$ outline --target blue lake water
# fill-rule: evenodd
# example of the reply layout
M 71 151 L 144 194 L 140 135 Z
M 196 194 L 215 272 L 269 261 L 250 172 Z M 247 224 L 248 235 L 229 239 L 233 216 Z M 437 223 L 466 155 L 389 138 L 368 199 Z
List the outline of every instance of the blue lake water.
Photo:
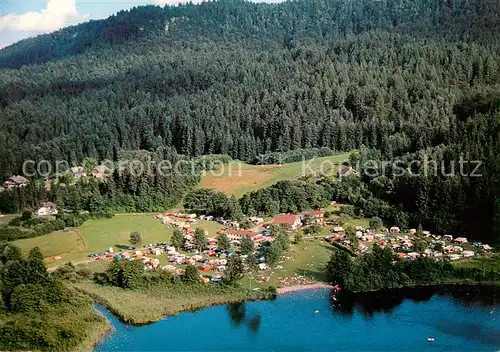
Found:
M 331 299 L 329 290 L 318 290 L 290 293 L 269 301 L 261 301 L 212 307 L 167 318 L 153 324 L 141 326 L 132 326 L 121 323 L 105 309 L 99 307 L 116 329 L 96 347 L 95 351 L 224 351 L 228 350 L 277 351 L 330 351 L 334 350 L 349 351 L 500 351 L 500 305 L 496 303 L 495 291 L 487 294 L 486 300 L 478 301 L 467 293 L 461 293 L 458 298 L 448 294 L 437 294 L 426 292 L 406 296 L 399 294 L 367 296 L 359 301 L 355 300 L 340 303 Z M 433 337 L 436 341 L 428 342 L 427 337 Z

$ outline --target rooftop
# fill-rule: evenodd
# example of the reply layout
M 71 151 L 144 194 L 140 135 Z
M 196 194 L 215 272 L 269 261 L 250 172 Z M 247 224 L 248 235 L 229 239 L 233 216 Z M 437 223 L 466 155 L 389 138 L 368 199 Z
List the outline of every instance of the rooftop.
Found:
M 12 182 L 18 184 L 24 184 L 28 182 L 28 181 L 25 177 L 17 175 L 15 175 L 10 177 L 5 181 L 8 182 Z
M 296 221 L 297 217 L 297 215 L 293 214 L 280 214 L 282 215 L 278 215 L 272 222 L 272 224 L 285 224 L 294 225 Z
M 228 235 L 243 236 L 252 237 L 252 238 L 257 236 L 259 235 L 257 232 L 249 230 L 245 230 L 229 229 L 224 229 L 220 230 L 220 233 L 224 233 Z

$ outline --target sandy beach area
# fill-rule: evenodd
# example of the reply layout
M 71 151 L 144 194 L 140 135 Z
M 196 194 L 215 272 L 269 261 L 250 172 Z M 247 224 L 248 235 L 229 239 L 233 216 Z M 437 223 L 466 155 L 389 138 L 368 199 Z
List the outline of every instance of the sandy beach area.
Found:
M 314 283 L 316 284 L 300 285 L 290 286 L 286 287 L 278 288 L 278 294 L 280 295 L 292 292 L 306 290 L 320 289 L 329 288 L 333 288 L 333 286 L 328 284 L 322 283 Z

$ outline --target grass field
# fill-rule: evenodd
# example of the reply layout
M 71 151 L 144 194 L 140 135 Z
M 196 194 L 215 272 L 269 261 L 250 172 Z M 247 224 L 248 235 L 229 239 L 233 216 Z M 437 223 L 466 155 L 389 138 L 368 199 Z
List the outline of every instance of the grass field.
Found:
M 220 169 L 203 176 L 199 187 L 204 188 L 217 189 L 229 195 L 234 195 L 239 198 L 244 194 L 254 190 L 269 186 L 279 181 L 284 180 L 292 179 L 310 171 L 310 169 L 317 171 L 322 170 L 327 173 L 337 169 L 336 164 L 349 159 L 349 153 L 345 153 L 332 156 L 316 158 L 302 162 L 298 162 L 279 165 L 252 165 L 245 163 L 236 161 L 225 165 Z
M 84 241 L 77 231 L 71 230 L 60 230 L 47 235 L 15 241 L 15 245 L 19 246 L 24 254 L 28 253 L 33 247 L 38 246 L 45 256 L 54 256 L 63 253 L 78 253 L 86 250 L 86 246 Z
M 130 214 L 126 215 L 117 215 L 110 219 L 89 220 L 80 227 L 72 230 L 64 230 L 55 232 L 47 235 L 13 242 L 20 247 L 26 254 L 32 247 L 39 246 L 46 257 L 62 256 L 62 260 L 56 261 L 52 258 L 47 258 L 46 261 L 49 266 L 58 263 L 64 263 L 70 261 L 80 261 L 86 259 L 88 254 L 103 252 L 110 247 L 116 249 L 129 247 L 129 237 L 131 232 L 138 231 L 141 235 L 143 245 L 165 241 L 169 241 L 173 232 L 173 228 L 164 225 L 151 214 Z M 200 227 L 208 231 L 209 236 L 214 236 L 222 226 L 214 222 L 201 221 L 193 227 Z
M 282 264 L 283 268 L 282 272 L 276 270 L 276 274 L 281 275 L 291 276 L 296 273 L 297 274 L 307 276 L 318 281 L 326 281 L 323 270 L 331 255 L 336 249 L 321 238 L 306 239 L 306 236 L 302 243 L 298 244 L 292 244 L 290 250 L 286 256 L 291 258 Z
M 5 215 L 0 215 L 0 225 L 4 225 L 9 223 L 11 220 L 19 216 L 18 214 L 9 214 Z
M 327 281 L 324 272 L 324 268 L 333 253 L 336 249 L 327 243 L 321 238 L 310 238 L 304 237 L 302 243 L 291 245 L 289 251 L 284 255 L 287 259 L 278 264 L 284 269 L 275 269 L 263 271 L 259 271 L 254 274 L 254 278 L 250 283 L 250 279 L 247 274 L 242 280 L 243 287 L 251 288 L 273 286 L 279 287 L 283 286 L 280 281 L 280 278 L 295 276 L 295 274 L 307 277 L 315 281 Z M 268 277 L 269 281 L 260 284 L 255 281 L 255 277 Z

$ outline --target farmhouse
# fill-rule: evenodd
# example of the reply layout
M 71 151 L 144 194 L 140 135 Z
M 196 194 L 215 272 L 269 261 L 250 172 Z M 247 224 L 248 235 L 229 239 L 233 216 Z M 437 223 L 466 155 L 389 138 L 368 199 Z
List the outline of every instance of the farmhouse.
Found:
M 241 241 L 244 237 L 248 237 L 252 239 L 254 242 L 258 242 L 262 240 L 262 235 L 256 232 L 249 230 L 227 229 L 223 229 L 219 231 L 219 234 L 226 234 L 229 240 L 232 241 Z
M 339 178 L 346 177 L 356 176 L 357 174 L 356 170 L 349 166 L 344 165 L 343 164 L 338 172 L 338 174 Z
M 108 169 L 107 168 L 105 165 L 100 165 L 98 166 L 97 166 L 91 170 L 92 176 L 97 179 L 103 179 L 105 178 L 105 174 Z
M 36 215 L 39 216 L 57 215 L 58 213 L 57 209 L 55 204 L 51 202 L 44 202 L 41 207 L 36 211 Z
M 307 216 L 311 217 L 314 224 L 315 223 L 321 225 L 325 224 L 324 223 L 324 212 L 320 209 L 315 209 L 317 210 L 307 211 L 300 213 L 301 216 L 303 221 L 304 221 Z
M 8 188 L 20 187 L 24 187 L 28 184 L 28 180 L 25 177 L 17 175 L 18 176 L 12 176 L 8 178 L 4 181 L 4 185 Z
M 293 214 L 281 214 L 276 217 L 272 222 L 272 224 L 277 225 L 285 224 L 290 226 L 292 230 L 296 230 L 301 224 L 301 218 L 299 215 Z

